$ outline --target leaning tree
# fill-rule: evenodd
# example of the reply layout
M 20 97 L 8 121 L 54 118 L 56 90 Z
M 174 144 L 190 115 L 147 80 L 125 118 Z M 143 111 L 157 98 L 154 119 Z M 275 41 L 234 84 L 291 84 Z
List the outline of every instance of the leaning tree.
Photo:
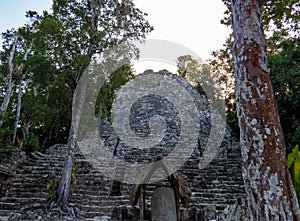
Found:
M 58 0 L 54 0 L 53 7 L 54 15 L 64 27 L 67 39 L 64 48 L 64 54 L 68 55 L 67 47 L 77 47 L 75 50 L 76 53 L 69 62 L 71 65 L 66 66 L 65 72 L 71 72 L 70 78 L 73 79 L 74 92 L 79 81 L 85 70 L 88 66 L 90 61 L 96 56 L 103 55 L 104 51 L 113 47 L 121 43 L 136 40 L 142 40 L 152 29 L 145 17 L 147 15 L 138 9 L 131 0 L 124 0 L 120 1 L 116 0 L 88 0 L 80 1 L 70 0 L 64 1 Z M 74 130 L 74 125 L 71 125 L 68 141 L 68 154 L 66 158 L 63 174 L 58 190 L 58 195 L 57 206 L 63 209 L 68 209 L 68 198 L 70 189 L 72 169 L 77 141 L 76 134 Z M 83 37 L 83 40 L 75 38 L 79 35 Z M 78 58 L 84 58 L 77 64 Z M 77 40 L 72 44 L 74 38 Z M 70 56 L 64 56 L 67 58 Z

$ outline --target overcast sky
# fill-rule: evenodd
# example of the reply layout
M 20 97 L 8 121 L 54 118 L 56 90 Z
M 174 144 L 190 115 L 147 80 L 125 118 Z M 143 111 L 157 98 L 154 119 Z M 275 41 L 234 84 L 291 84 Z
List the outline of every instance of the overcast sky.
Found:
M 223 16 L 225 8 L 221 0 L 209 0 L 205 1 L 201 0 L 134 0 L 137 7 L 149 14 L 147 18 L 152 26 L 154 26 L 154 31 L 147 37 L 153 39 L 160 39 L 174 42 L 188 48 L 198 54 L 201 59 L 206 60 L 210 57 L 210 53 L 214 50 L 221 48 L 226 38 L 231 31 L 223 25 L 220 24 L 220 20 Z M 25 23 L 25 12 L 28 10 L 37 10 L 40 14 L 44 10 L 50 11 L 52 0 L 0 0 L 0 31 L 2 32 L 13 27 L 18 27 Z

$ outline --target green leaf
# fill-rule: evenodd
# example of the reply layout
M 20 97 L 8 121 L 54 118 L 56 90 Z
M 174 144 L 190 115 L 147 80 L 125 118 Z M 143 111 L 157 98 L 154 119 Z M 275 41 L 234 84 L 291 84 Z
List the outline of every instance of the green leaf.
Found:
M 296 145 L 296 146 L 288 156 L 287 159 L 287 164 L 289 169 L 291 173 L 294 186 L 298 200 L 299 203 L 300 201 L 300 153 L 298 149 L 298 145 Z

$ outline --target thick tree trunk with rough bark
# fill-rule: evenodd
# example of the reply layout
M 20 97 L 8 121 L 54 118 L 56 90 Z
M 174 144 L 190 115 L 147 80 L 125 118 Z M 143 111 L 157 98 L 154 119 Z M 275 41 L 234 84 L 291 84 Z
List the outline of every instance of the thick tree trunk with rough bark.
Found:
M 251 220 L 262 220 L 266 221 L 283 220 L 300 220 L 299 209 L 295 193 L 286 163 L 285 146 L 284 139 L 275 102 L 271 83 L 266 51 L 266 47 L 262 24 L 262 0 L 232 0 L 233 16 L 234 50 L 236 84 L 237 106 L 239 124 L 241 133 L 240 136 L 242 149 L 243 167 L 243 173 L 246 191 L 250 208 Z

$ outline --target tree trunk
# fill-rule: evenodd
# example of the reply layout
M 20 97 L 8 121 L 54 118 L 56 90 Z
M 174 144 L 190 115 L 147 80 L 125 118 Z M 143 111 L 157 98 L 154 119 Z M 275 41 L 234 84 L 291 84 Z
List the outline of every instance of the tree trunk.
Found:
M 20 117 L 21 108 L 21 104 L 22 92 L 21 81 L 20 81 L 18 89 L 18 100 L 16 112 L 16 116 L 14 128 L 13 137 L 13 144 L 15 144 L 17 132 L 18 125 Z
M 72 110 L 72 121 L 69 135 L 68 144 L 68 153 L 66 157 L 66 161 L 64 167 L 62 178 L 58 189 L 58 195 L 57 206 L 64 210 L 69 207 L 68 206 L 68 200 L 71 182 L 72 170 L 73 163 L 75 158 L 75 153 L 77 145 L 77 135 L 81 136 L 78 133 L 78 129 L 82 114 L 83 111 L 86 94 L 87 86 L 87 80 L 84 80 L 85 84 L 82 84 L 80 89 L 76 90 L 76 93 L 80 93 L 75 97 L 80 98 L 74 102 L 78 102 L 77 108 Z
M 60 183 L 58 190 L 58 195 L 57 206 L 64 210 L 67 210 L 68 206 L 68 199 L 70 190 L 72 175 L 72 169 L 74 160 L 76 145 L 76 136 L 74 131 L 73 126 L 71 126 L 68 143 L 68 154 L 65 162 L 63 174 Z
M 242 151 L 243 165 L 243 174 L 250 210 L 251 220 L 300 220 L 299 210 L 297 201 L 290 175 L 287 168 L 284 139 L 275 102 L 271 83 L 266 51 L 266 47 L 262 24 L 262 0 L 232 0 L 233 14 L 234 52 L 238 119 L 241 133 L 240 136 Z
M 68 206 L 68 199 L 70 190 L 72 175 L 72 170 L 73 164 L 75 157 L 75 153 L 77 145 L 77 139 L 76 134 L 79 132 L 74 130 L 78 130 L 79 125 L 84 105 L 85 99 L 86 94 L 87 84 L 83 84 L 83 88 L 80 89 L 82 90 L 78 90 L 75 92 L 83 93 L 76 96 L 80 98 L 75 102 L 78 102 L 78 108 L 72 111 L 72 121 L 69 135 L 68 144 L 68 154 L 67 154 L 65 163 L 63 173 L 60 184 L 58 190 L 58 195 L 57 206 L 64 210 L 67 210 Z M 88 81 L 83 81 L 86 82 Z
M 58 195 L 57 206 L 63 209 L 68 208 L 68 200 L 71 182 L 72 170 L 73 163 L 74 161 L 77 142 L 76 133 L 75 129 L 78 129 L 78 125 L 77 125 L 73 125 L 73 120 L 72 121 L 68 142 L 68 153 L 65 164 L 61 181 L 58 190 Z M 100 15 L 98 7 L 101 3 L 101 1 L 95 0 L 91 0 L 92 20 L 93 27 L 96 33 L 98 29 L 98 20 Z M 97 40 L 97 36 L 95 33 L 94 40 L 90 44 L 86 53 L 87 56 L 91 59 L 96 50 Z M 81 77 L 84 72 L 86 67 L 81 67 L 76 74 L 76 85 L 77 85 Z M 80 122 L 81 113 L 81 107 L 80 110 L 75 110 L 75 118 L 74 122 L 77 124 Z M 79 101 L 82 107 L 84 100 L 85 94 L 80 96 L 83 100 Z M 86 87 L 83 91 L 85 92 Z
M 5 94 L 0 110 L 1 117 L 0 122 L 0 126 L 1 128 L 4 122 L 4 115 L 6 112 L 10 99 L 12 95 L 14 84 L 14 80 L 13 82 L 10 78 L 9 80 Z
M 4 114 L 5 114 L 8 107 L 9 102 L 13 92 L 14 83 L 15 81 L 14 77 L 16 70 L 15 71 L 14 59 L 17 45 L 19 36 L 18 38 L 17 34 L 14 38 L 14 41 L 11 46 L 10 49 L 8 60 L 8 72 L 9 78 L 8 82 L 7 87 L 3 101 L 0 108 L 0 114 L 2 115 L 0 121 L 0 127 L 2 127 L 4 121 L 3 118 Z

